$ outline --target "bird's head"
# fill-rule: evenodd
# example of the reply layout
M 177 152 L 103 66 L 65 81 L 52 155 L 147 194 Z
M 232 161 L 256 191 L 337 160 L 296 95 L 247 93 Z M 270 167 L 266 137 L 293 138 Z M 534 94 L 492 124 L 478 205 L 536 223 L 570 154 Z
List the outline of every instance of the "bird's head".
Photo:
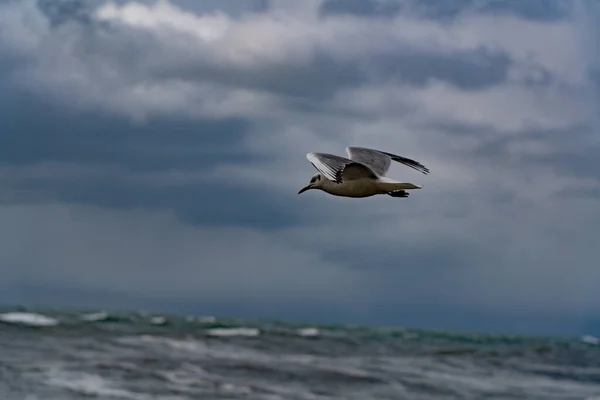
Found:
M 319 189 L 323 186 L 324 182 L 324 178 L 320 174 L 316 174 L 312 176 L 310 181 L 308 185 L 301 189 L 298 193 L 299 194 L 311 189 Z

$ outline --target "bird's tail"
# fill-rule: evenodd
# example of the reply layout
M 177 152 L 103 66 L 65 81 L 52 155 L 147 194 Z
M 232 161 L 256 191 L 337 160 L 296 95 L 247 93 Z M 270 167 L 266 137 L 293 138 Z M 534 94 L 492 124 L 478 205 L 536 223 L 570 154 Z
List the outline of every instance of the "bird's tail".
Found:
M 420 189 L 424 186 L 420 185 L 416 185 L 411 183 L 397 182 L 399 183 L 393 184 L 394 188 L 394 190 L 403 190 L 416 189 Z
M 416 185 L 412 183 L 404 182 L 399 182 L 389 178 L 385 177 L 381 177 L 379 180 L 381 187 L 385 190 L 390 192 L 392 191 L 403 190 L 420 189 L 424 186 L 420 185 Z
M 400 182 L 391 181 L 393 182 L 381 182 L 380 184 L 381 190 L 382 188 L 384 192 L 391 192 L 403 190 L 421 189 L 423 187 L 421 186 L 410 183 Z

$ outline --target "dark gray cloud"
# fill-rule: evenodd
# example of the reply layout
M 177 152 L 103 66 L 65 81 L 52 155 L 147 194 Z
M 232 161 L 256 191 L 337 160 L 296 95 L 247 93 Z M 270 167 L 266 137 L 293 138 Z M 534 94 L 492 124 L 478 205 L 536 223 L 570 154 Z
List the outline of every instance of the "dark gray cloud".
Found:
M 275 195 L 266 197 L 260 189 L 254 190 L 218 184 L 157 185 L 122 182 L 118 178 L 92 179 L 85 177 L 78 179 L 62 179 L 58 176 L 42 179 L 20 179 L 8 189 L 14 193 L 10 198 L 13 203 L 30 201 L 40 203 L 55 201 L 68 204 L 79 204 L 92 205 L 110 209 L 128 209 L 171 210 L 184 222 L 206 226 L 220 226 L 224 225 L 247 226 L 267 230 L 305 223 L 310 214 L 308 210 L 290 208 L 289 202 L 291 196 Z
M 78 0 L 62 0 L 58 1 L 54 0 L 38 0 L 37 4 L 40 9 L 48 18 L 48 20 L 53 27 L 55 27 L 65 23 L 76 21 L 80 23 L 87 24 L 92 22 L 90 15 L 91 11 L 102 2 L 98 0 L 92 0 L 87 2 L 83 2 Z
M 322 3 L 320 11 L 322 15 L 342 15 L 346 14 L 360 16 L 392 17 L 401 11 L 403 7 L 403 3 L 399 1 L 386 1 L 368 0 L 364 1 L 358 0 L 327 0 Z
M 142 210 L 115 212 L 100 208 L 59 205 L 54 204 L 35 207 L 11 205 L 0 208 L 4 221 L 13 226 L 12 232 L 2 231 L 0 235 L 4 244 L 0 257 L 5 268 L 6 278 L 1 285 L 46 285 L 50 287 L 87 288 L 93 291 L 107 289 L 111 292 L 128 294 L 140 298 L 154 296 L 158 298 L 178 300 L 226 299 L 230 301 L 248 299 L 262 301 L 294 298 L 304 304 L 342 301 L 359 287 L 356 274 L 345 272 L 337 266 L 323 263 L 315 255 L 300 252 L 276 236 L 257 230 L 237 226 L 197 227 L 180 222 L 169 212 L 147 213 Z M 313 289 L 309 299 L 303 299 L 305 293 Z M 335 288 L 329 287 L 332 280 L 339 285 Z
M 223 161 L 244 163 L 252 160 L 253 156 L 249 154 L 241 154 L 235 146 L 249 130 L 250 122 L 244 119 L 227 118 L 223 119 L 179 120 L 157 118 L 144 124 L 136 124 L 127 119 L 109 116 L 101 112 L 78 113 L 67 110 L 62 106 L 17 93 L 4 91 L 10 102 L 0 112 L 4 127 L 0 152 L 0 164 L 25 165 L 43 162 L 65 162 L 83 164 L 94 164 L 118 166 L 133 170 L 204 169 Z
M 437 54 L 417 49 L 406 48 L 399 44 L 397 51 L 390 50 L 389 54 L 385 54 L 366 56 L 350 64 L 337 60 L 328 54 L 316 52 L 309 65 L 299 68 L 287 65 L 276 66 L 267 70 L 260 68 L 248 70 L 206 65 L 202 62 L 195 62 L 189 65 L 189 70 L 182 69 L 181 65 L 149 72 L 152 76 L 161 79 L 185 78 L 198 82 L 206 81 L 217 82 L 226 86 L 243 87 L 256 90 L 267 90 L 283 98 L 318 101 L 315 106 L 322 108 L 339 91 L 349 87 L 356 87 L 371 84 L 396 82 L 419 86 L 425 85 L 432 79 L 440 80 L 462 88 L 472 90 L 500 84 L 506 80 L 511 61 L 506 54 L 489 52 L 485 49 L 451 52 L 447 54 Z
M 89 205 L 115 209 L 170 209 L 185 222 L 204 225 L 249 225 L 261 228 L 273 228 L 301 223 L 308 212 L 304 208 L 295 209 L 286 206 L 293 194 L 266 196 L 259 187 L 240 187 L 234 182 L 217 182 L 204 178 L 215 168 L 224 163 L 242 165 L 262 160 L 262 156 L 241 152 L 240 143 L 251 127 L 247 120 L 229 119 L 173 120 L 158 118 L 144 124 L 136 124 L 123 118 L 108 116 L 102 113 L 70 113 L 62 107 L 14 92 L 8 105 L 0 111 L 0 119 L 5 127 L 0 142 L 0 167 L 7 168 L 3 177 L 4 203 L 25 202 L 58 202 Z
M 435 19 L 453 19 L 469 11 L 475 11 L 483 14 L 496 15 L 512 15 L 533 20 L 540 20 L 551 21 L 569 18 L 573 8 L 573 0 L 533 0 L 529 1 L 507 0 L 457 0 L 451 1 L 427 0 L 324 0 L 320 10 L 323 15 L 342 15 L 346 14 L 358 16 L 379 17 L 393 17 L 401 13 L 411 13 L 418 16 Z
M 511 61 L 508 55 L 500 53 L 495 54 L 482 48 L 474 51 L 459 51 L 448 54 L 442 54 L 426 53 L 418 51 L 408 51 L 404 54 L 394 57 L 372 60 L 375 65 L 372 74 L 382 81 L 389 81 L 391 77 L 400 82 L 415 85 L 426 85 L 433 79 L 444 81 L 463 89 L 471 90 L 480 89 L 506 82 L 508 70 L 511 65 Z

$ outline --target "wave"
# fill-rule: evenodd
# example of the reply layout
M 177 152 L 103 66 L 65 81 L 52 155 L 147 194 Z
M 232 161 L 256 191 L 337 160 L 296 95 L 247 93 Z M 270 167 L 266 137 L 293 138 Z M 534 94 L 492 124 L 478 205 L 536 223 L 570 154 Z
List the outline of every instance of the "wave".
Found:
M 165 316 L 166 326 L 153 326 L 150 321 L 159 314 L 117 314 L 129 323 L 109 324 L 82 322 L 83 314 L 64 313 L 60 315 L 61 328 L 36 330 L 23 335 L 15 329 L 10 329 L 0 354 L 0 363 L 18 367 L 21 362 L 27 379 L 22 380 L 23 390 L 57 390 L 66 398 L 70 396 L 133 400 L 150 398 L 157 400 L 186 400 L 200 398 L 330 399 L 359 397 L 368 399 L 415 398 L 439 399 L 446 398 L 535 398 L 554 399 L 571 398 L 599 400 L 600 372 L 596 363 L 600 347 L 584 344 L 579 336 L 570 341 L 505 341 L 453 336 L 449 339 L 438 332 L 421 332 L 407 340 L 405 331 L 386 332 L 343 328 L 331 325 L 265 323 L 237 320 L 219 320 L 217 325 L 202 325 L 194 318 Z M 112 317 L 99 312 L 87 314 L 86 320 L 106 320 Z M 83 328 L 81 336 L 63 333 L 78 327 Z M 551 353 L 536 351 L 544 345 L 555 350 Z
M 46 376 L 45 383 L 50 386 L 68 390 L 85 396 L 117 398 L 122 399 L 143 400 L 145 396 L 116 387 L 110 382 L 98 375 L 82 372 L 67 371 L 57 366 L 46 371 Z
M 186 319 L 187 322 L 195 323 L 193 322 L 204 324 L 213 324 L 217 322 L 217 318 L 213 316 L 188 316 Z
M 147 335 L 140 335 L 138 336 L 129 336 L 121 337 L 115 340 L 120 344 L 138 347 L 139 346 L 147 346 L 151 347 L 158 346 L 164 346 L 176 350 L 192 353 L 203 354 L 209 351 L 208 347 L 201 342 L 192 338 L 178 339 L 159 336 Z
M 0 322 L 10 324 L 23 325 L 35 327 L 47 327 L 59 325 L 59 321 L 57 319 L 53 318 L 40 314 L 25 312 L 8 312 L 0 314 Z
M 204 333 L 209 336 L 222 337 L 230 337 L 239 336 L 252 337 L 256 337 L 260 335 L 260 330 L 256 328 L 250 328 L 239 327 L 235 328 L 214 328 L 205 330 Z
M 93 313 L 83 314 L 80 318 L 81 320 L 90 322 L 105 321 L 109 320 L 111 318 L 110 317 L 109 313 L 105 312 L 96 312 L 98 313 Z
M 581 340 L 582 342 L 587 344 L 596 345 L 600 344 L 600 338 L 593 336 L 589 335 L 585 335 L 581 337 Z
M 164 316 L 140 314 L 142 315 L 130 314 L 126 315 L 114 314 L 104 311 L 100 311 L 98 312 L 91 312 L 83 314 L 78 317 L 79 320 L 87 322 L 105 322 L 118 323 L 131 324 L 133 325 L 141 323 L 149 323 L 153 325 L 166 325 L 170 319 Z M 199 319 L 188 318 L 185 320 L 189 323 L 197 322 L 203 322 Z
M 305 328 L 301 328 L 296 331 L 299 336 L 308 337 L 316 337 L 320 335 L 320 331 L 316 328 L 312 327 L 309 327 Z
M 167 323 L 167 319 L 165 317 L 159 316 L 155 316 L 150 319 L 150 322 L 155 325 L 163 325 Z

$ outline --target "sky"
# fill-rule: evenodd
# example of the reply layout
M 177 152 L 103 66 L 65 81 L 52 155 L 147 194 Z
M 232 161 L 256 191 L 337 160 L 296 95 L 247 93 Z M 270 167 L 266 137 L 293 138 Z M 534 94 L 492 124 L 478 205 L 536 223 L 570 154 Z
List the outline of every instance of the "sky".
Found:
M 233 316 L 455 329 L 557 334 L 600 334 L 600 132 L 600 48 L 596 41 L 600 19 L 600 4 L 594 1 L 404 0 L 184 0 L 158 1 L 0 0 L 0 304 L 135 309 Z M 345 155 L 346 146 L 371 147 L 418 160 L 432 171 L 428 176 L 396 163 L 388 171 L 391 178 L 424 185 L 405 199 L 377 196 L 366 199 L 337 198 L 318 191 L 296 194 L 316 172 L 305 157 L 309 151 Z

